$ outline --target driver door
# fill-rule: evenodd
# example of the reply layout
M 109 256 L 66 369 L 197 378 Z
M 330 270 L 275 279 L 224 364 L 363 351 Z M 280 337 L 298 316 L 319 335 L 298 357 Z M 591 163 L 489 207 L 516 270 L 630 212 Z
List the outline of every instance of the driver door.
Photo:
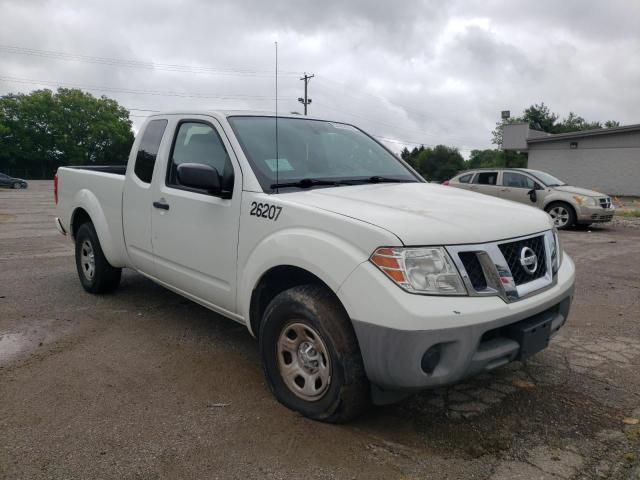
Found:
M 229 312 L 235 312 L 236 268 L 241 192 L 241 174 L 236 158 L 220 125 L 212 117 L 196 116 L 187 120 L 178 121 L 174 131 L 173 143 L 160 178 L 153 186 L 152 243 L 157 278 L 168 285 L 201 301 Z M 215 167 L 230 193 L 216 195 L 208 192 L 181 185 L 176 173 L 178 165 L 184 163 L 198 163 Z

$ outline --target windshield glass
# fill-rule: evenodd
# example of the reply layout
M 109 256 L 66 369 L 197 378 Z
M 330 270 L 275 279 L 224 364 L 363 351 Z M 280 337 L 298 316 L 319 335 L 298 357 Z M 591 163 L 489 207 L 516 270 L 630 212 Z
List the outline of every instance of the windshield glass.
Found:
M 275 117 L 245 116 L 235 116 L 228 119 L 263 189 L 269 192 L 273 191 L 272 185 L 295 182 L 308 179 L 333 181 L 367 179 L 373 177 L 402 181 L 418 181 L 411 171 L 389 152 L 375 141 L 353 126 L 332 122 L 294 118 L 278 118 L 278 157 L 276 161 L 276 142 Z
M 566 185 L 566 183 L 547 173 L 541 171 L 533 170 L 528 171 L 537 178 L 544 184 L 549 187 L 557 186 Z

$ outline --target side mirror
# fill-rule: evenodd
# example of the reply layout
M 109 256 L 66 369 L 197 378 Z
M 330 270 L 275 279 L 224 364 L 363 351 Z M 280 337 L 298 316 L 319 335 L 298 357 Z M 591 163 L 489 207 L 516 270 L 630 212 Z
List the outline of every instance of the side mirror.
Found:
M 177 177 L 180 184 L 187 187 L 205 190 L 213 194 L 219 194 L 221 191 L 220 176 L 216 168 L 208 165 L 192 163 L 183 163 L 178 166 L 177 171 Z
M 528 192 L 529 197 L 532 203 L 538 202 L 537 201 L 537 193 L 535 188 Z

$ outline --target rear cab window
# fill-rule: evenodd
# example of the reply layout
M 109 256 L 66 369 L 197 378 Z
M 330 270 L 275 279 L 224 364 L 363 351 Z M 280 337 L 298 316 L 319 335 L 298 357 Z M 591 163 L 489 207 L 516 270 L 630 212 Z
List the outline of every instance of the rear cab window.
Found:
M 139 146 L 134 167 L 134 174 L 143 182 L 149 184 L 151 181 L 158 151 L 162 138 L 168 122 L 166 119 L 151 120 L 146 127 Z
M 497 183 L 498 171 L 492 171 L 490 172 L 481 172 L 477 173 L 474 182 L 475 184 L 486 185 L 496 185 Z

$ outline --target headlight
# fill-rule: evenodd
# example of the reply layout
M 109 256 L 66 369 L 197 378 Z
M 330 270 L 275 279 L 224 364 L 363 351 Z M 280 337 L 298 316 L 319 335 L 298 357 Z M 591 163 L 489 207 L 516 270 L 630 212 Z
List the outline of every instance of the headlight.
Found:
M 553 242 L 551 254 L 552 262 L 552 272 L 555 274 L 559 270 L 562 260 L 562 250 L 558 233 L 557 228 L 553 228 Z
M 399 286 L 409 292 L 414 293 L 438 295 L 466 295 L 467 293 L 460 276 L 453 262 L 444 248 L 440 247 L 410 248 L 393 248 L 383 247 L 377 249 L 369 259 L 375 265 Z
M 598 203 L 595 197 L 589 197 L 581 195 L 575 195 L 574 198 L 579 205 L 594 206 L 598 206 Z

